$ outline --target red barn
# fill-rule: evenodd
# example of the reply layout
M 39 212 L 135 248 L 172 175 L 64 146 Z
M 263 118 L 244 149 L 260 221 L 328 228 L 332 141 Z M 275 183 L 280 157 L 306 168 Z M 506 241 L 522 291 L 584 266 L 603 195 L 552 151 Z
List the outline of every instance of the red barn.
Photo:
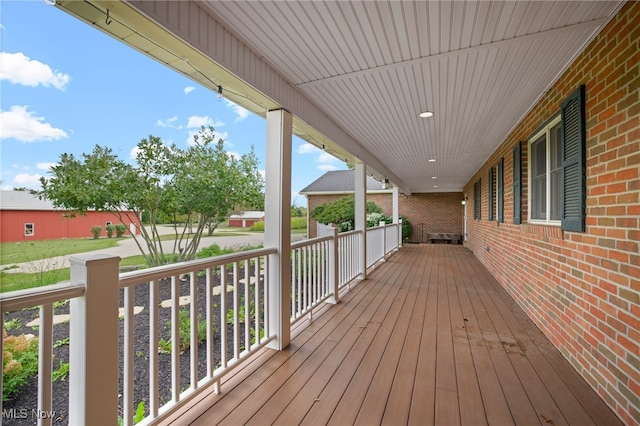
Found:
M 231 215 L 228 220 L 228 226 L 233 227 L 251 228 L 256 222 L 264 221 L 265 214 L 264 211 L 245 211 L 237 214 Z
M 9 242 L 67 238 L 85 238 L 92 237 L 91 228 L 95 226 L 102 226 L 104 236 L 106 236 L 106 225 L 111 224 L 118 224 L 117 218 L 111 213 L 91 211 L 84 215 L 78 215 L 73 218 L 60 211 L 55 210 L 51 202 L 38 199 L 38 197 L 23 191 L 0 191 L 0 242 Z M 136 213 L 130 212 L 131 222 L 125 223 L 130 233 L 140 226 L 139 218 Z

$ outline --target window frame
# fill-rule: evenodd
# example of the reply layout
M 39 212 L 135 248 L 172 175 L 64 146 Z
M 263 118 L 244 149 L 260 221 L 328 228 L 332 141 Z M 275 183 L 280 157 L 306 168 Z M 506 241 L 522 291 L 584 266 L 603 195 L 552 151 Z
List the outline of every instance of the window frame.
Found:
M 25 223 L 24 224 L 24 229 L 23 227 L 24 232 L 24 236 L 29 237 L 31 237 L 35 235 L 35 224 L 32 222 L 27 222 Z M 28 227 L 30 227 L 31 231 L 32 232 L 27 232 Z
M 529 223 L 560 227 L 562 223 L 562 219 L 550 219 L 551 215 L 551 138 L 551 130 L 558 125 L 562 126 L 562 117 L 559 112 L 549 120 L 537 131 L 533 135 L 527 139 L 527 150 L 529 158 L 527 164 L 527 198 L 528 204 L 527 219 Z M 533 200 L 534 192 L 532 188 L 533 167 L 534 167 L 532 156 L 533 156 L 532 145 L 540 140 L 544 135 L 545 141 L 545 204 L 544 219 L 533 218 L 534 203 Z M 563 138 L 561 134 L 558 143 L 563 144 Z M 562 216 L 562 206 L 558 206 L 560 214 Z M 562 201 L 564 197 L 562 192 L 559 197 Z M 563 191 L 562 184 L 558 190 Z M 562 182 L 562 176 L 560 180 Z

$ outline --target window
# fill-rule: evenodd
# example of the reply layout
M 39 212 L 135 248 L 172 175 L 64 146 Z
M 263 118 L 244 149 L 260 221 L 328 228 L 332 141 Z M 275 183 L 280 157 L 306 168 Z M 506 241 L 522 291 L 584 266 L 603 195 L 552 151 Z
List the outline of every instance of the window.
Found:
M 32 223 L 25 223 L 24 226 L 24 235 L 27 236 L 33 236 L 34 234 L 34 224 Z
M 560 225 L 562 214 L 563 189 L 562 182 L 562 149 L 561 126 L 561 117 L 557 116 L 529 140 L 529 153 L 530 157 L 529 166 L 529 221 L 533 223 L 540 223 Z
M 528 172 L 528 190 L 529 221 L 533 223 L 560 225 L 564 231 L 585 232 L 586 200 L 586 155 L 585 88 L 583 84 L 562 103 L 560 115 L 554 118 L 528 140 L 529 163 Z M 522 208 L 522 150 L 520 142 L 513 149 L 514 224 L 521 224 Z
M 105 224 L 105 228 L 113 224 L 112 223 L 111 221 L 110 221 L 106 221 Z

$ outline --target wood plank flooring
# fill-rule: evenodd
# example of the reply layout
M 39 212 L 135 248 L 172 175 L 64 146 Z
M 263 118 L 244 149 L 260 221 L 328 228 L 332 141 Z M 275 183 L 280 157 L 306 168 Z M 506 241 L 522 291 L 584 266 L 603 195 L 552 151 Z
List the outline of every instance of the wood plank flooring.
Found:
M 621 424 L 615 415 L 587 385 L 466 248 L 453 245 L 408 245 L 372 272 L 343 296 L 340 304 L 323 306 L 311 321 L 302 321 L 292 332 L 292 343 L 286 350 L 278 352 L 266 349 L 253 361 L 223 381 L 220 394 L 205 393 L 163 423 L 177 425 L 299 424 L 316 425 L 384 424 L 395 425 L 612 425 Z

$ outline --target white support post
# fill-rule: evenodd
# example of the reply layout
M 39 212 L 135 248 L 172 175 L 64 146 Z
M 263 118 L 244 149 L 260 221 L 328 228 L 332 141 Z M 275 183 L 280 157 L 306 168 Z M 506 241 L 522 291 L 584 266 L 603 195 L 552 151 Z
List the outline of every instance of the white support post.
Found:
M 392 223 L 396 224 L 399 223 L 399 188 L 395 185 L 392 190 Z
M 398 249 L 402 248 L 403 238 L 403 223 L 402 219 L 399 219 L 398 224 L 399 224 L 398 233 L 399 231 L 398 240 Z
M 329 289 L 332 293 L 332 296 L 328 299 L 329 303 L 336 304 L 339 302 L 339 269 L 338 246 L 338 228 L 334 224 L 333 229 L 333 238 L 329 246 L 328 260 L 329 264 L 328 272 L 329 276 Z
M 71 282 L 85 282 L 85 294 L 81 297 L 70 299 L 70 321 L 69 424 L 77 425 L 102 424 L 118 424 L 118 414 L 119 312 L 119 257 L 100 254 L 71 256 L 69 260 L 71 265 Z
M 354 177 L 355 201 L 355 230 L 360 231 L 359 258 L 360 278 L 365 281 L 367 268 L 366 243 L 366 165 L 361 161 L 357 160 L 355 163 Z
M 268 335 L 275 335 L 276 339 L 270 342 L 268 346 L 278 350 L 286 348 L 290 342 L 290 320 L 291 250 L 290 236 L 291 218 L 291 160 L 292 138 L 292 117 L 290 113 L 284 110 L 267 111 L 266 145 L 265 198 L 265 224 L 264 245 L 269 248 L 276 247 L 278 252 L 272 255 L 269 264 L 269 326 Z

